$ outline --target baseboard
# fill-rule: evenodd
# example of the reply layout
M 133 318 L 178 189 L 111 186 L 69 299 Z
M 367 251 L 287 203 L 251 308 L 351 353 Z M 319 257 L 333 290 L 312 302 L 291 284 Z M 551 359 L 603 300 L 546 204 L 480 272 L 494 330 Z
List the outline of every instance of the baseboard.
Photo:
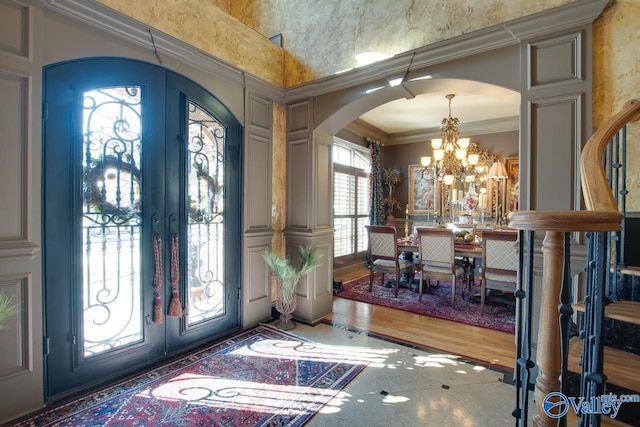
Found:
M 363 260 L 350 264 L 341 266 L 337 268 L 334 267 L 334 277 L 346 275 L 350 273 L 367 267 L 367 263 Z

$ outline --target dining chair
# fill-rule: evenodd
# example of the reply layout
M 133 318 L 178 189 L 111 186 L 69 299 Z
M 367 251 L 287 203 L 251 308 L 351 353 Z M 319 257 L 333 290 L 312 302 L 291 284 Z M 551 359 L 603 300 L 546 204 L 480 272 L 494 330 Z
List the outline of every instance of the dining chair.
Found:
M 422 272 L 419 285 L 419 301 L 422 302 L 423 281 L 427 279 L 427 291 L 432 279 L 451 283 L 451 306 L 454 307 L 455 299 L 456 283 L 458 278 L 464 278 L 465 272 L 463 267 L 455 262 L 454 249 L 454 235 L 453 230 L 444 228 L 435 228 L 431 229 L 418 229 L 418 242 L 420 270 Z
M 487 288 L 492 289 L 511 290 L 515 292 L 517 281 L 517 275 L 519 263 L 518 248 L 516 242 L 519 234 L 515 232 L 493 231 L 484 231 L 482 235 L 482 242 L 483 248 L 482 255 L 481 292 L 481 313 L 483 313 L 485 304 Z
M 382 284 L 384 284 L 384 277 L 385 273 L 395 274 L 395 297 L 398 297 L 400 277 L 401 274 L 409 274 L 409 284 L 414 277 L 414 264 L 409 260 L 403 260 L 399 259 L 397 243 L 397 232 L 395 227 L 391 226 L 386 226 L 368 225 L 367 228 L 369 246 L 368 251 L 368 257 L 370 269 L 370 275 L 369 292 L 372 292 L 375 271 L 380 271 L 382 274 Z

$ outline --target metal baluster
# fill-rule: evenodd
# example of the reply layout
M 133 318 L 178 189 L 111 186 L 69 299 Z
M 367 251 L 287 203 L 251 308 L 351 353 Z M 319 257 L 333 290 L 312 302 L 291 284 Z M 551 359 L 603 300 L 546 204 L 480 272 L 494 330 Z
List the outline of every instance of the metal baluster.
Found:
M 591 354 L 588 350 L 589 342 L 588 338 L 591 334 L 592 324 L 592 302 L 591 302 L 593 290 L 592 291 L 593 283 L 594 271 L 592 263 L 595 258 L 594 243 L 594 232 L 590 232 L 586 234 L 588 241 L 587 255 L 588 254 L 586 270 L 586 291 L 584 299 L 585 310 L 583 317 L 582 328 L 580 331 L 580 337 L 583 343 L 580 366 L 582 366 L 580 389 L 580 396 L 586 397 L 589 393 L 588 387 L 589 385 L 586 380 L 586 375 L 591 362 Z M 587 427 L 588 420 L 579 412 L 576 414 L 581 417 L 579 424 L 580 427 Z
M 610 237 L 611 243 L 614 247 L 613 254 L 615 254 L 609 265 L 614 268 L 610 285 L 606 290 L 606 294 L 611 300 L 619 300 L 619 286 L 621 275 L 617 272 L 619 268 L 625 265 L 625 250 L 624 246 L 625 236 L 626 204 L 626 197 L 628 193 L 626 185 L 626 126 L 624 126 L 609 143 L 609 150 L 614 152 L 610 154 L 609 167 L 610 178 L 609 180 L 615 201 L 623 216 L 621 222 L 622 230 L 618 233 L 610 233 Z
M 623 279 L 622 275 L 618 270 L 626 265 L 625 249 L 626 221 L 626 197 L 628 193 L 626 185 L 627 143 L 626 145 L 627 129 L 625 125 L 616 137 L 622 135 L 621 140 L 621 151 L 622 159 L 619 173 L 621 174 L 622 187 L 618 192 L 621 198 L 618 202 L 618 206 L 622 214 L 621 225 L 621 230 L 615 234 L 617 245 L 616 244 L 617 253 L 613 275 L 612 285 L 612 289 L 608 296 L 615 300 L 619 300 L 621 293 L 619 289 L 619 285 Z
M 514 368 L 516 391 L 516 396 L 515 405 L 511 413 L 515 418 L 515 425 L 526 425 L 527 419 L 527 414 L 522 412 L 521 403 L 520 399 L 521 395 L 522 380 L 521 365 L 523 349 L 522 351 L 523 308 L 525 293 L 523 289 L 522 274 L 524 256 L 523 251 L 524 241 L 523 243 L 524 234 L 524 230 L 519 230 L 519 263 L 519 267 L 517 277 L 516 289 L 514 295 L 516 299 L 516 329 L 515 333 L 516 351 L 516 364 Z M 524 389 L 522 395 L 526 394 Z
M 516 366 L 516 405 L 512 413 L 516 420 L 516 426 L 528 427 L 529 393 L 529 386 L 531 375 L 531 370 L 535 365 L 531 358 L 531 339 L 533 294 L 532 296 L 533 280 L 533 231 L 519 230 L 519 265 L 516 291 L 515 296 L 517 301 L 516 316 L 517 327 L 516 346 L 517 357 Z
M 616 191 L 619 181 L 618 168 L 617 166 L 619 158 L 619 145 L 617 141 L 619 137 L 617 134 L 616 137 L 611 139 L 608 144 L 607 148 L 603 151 L 602 160 L 603 169 L 607 172 L 607 180 L 616 203 L 618 203 L 618 192 Z M 614 234 L 612 234 L 610 239 L 617 241 L 618 237 Z M 611 256 L 611 253 L 606 254 L 608 264 Z M 611 294 L 612 291 L 615 292 L 615 290 L 607 289 L 607 294 Z M 613 281 L 613 286 L 617 287 L 617 281 Z
M 609 159 L 611 175 L 610 181 L 610 185 L 613 196 L 616 203 L 619 207 L 620 165 L 620 133 L 617 133 L 611 140 L 609 143 L 610 150 L 614 150 L 613 151 Z M 609 244 L 614 246 L 617 249 L 612 253 L 610 249 L 606 254 L 606 265 L 616 267 L 618 258 L 617 251 L 619 236 L 614 233 L 609 233 Z M 605 290 L 605 294 L 609 296 L 616 296 L 616 289 L 612 289 L 608 287 Z M 617 281 L 615 278 L 611 283 L 615 288 Z M 615 269 L 613 275 L 616 276 Z
M 627 127 L 625 126 L 621 130 L 622 136 L 622 160 L 621 164 L 622 184 L 622 189 L 620 190 L 621 202 L 619 205 L 620 210 L 623 216 L 621 222 L 622 229 L 619 234 L 619 242 L 618 249 L 619 247 L 618 265 L 621 266 L 625 265 L 625 252 L 624 248 L 625 236 L 626 206 L 626 198 L 628 191 L 626 186 L 627 144 Z
M 558 308 L 560 315 L 560 325 L 561 353 L 562 361 L 560 382 L 561 386 L 561 391 L 566 397 L 568 394 L 568 359 L 570 334 L 573 310 L 572 307 L 572 291 L 571 278 L 570 255 L 570 233 L 564 233 L 564 267 L 563 278 L 560 295 L 560 304 Z M 558 422 L 558 426 L 563 427 L 567 426 L 566 414 Z
M 603 332 L 605 297 L 604 292 L 608 275 L 608 267 L 605 263 L 605 252 L 607 248 L 607 232 L 591 232 L 589 236 L 589 259 L 587 273 L 588 279 L 588 294 L 585 300 L 585 326 L 583 342 L 581 386 L 581 395 L 587 402 L 593 397 L 604 395 L 604 384 L 607 378 L 603 373 Z M 600 426 L 600 414 L 582 414 L 580 426 Z
M 612 180 L 613 174 L 612 164 L 613 164 L 612 158 L 613 154 L 613 144 L 610 142 L 606 150 L 603 151 L 602 162 L 603 168 L 607 171 L 607 175 L 608 181 L 610 188 L 613 188 L 613 184 Z M 608 149 L 608 154 L 607 152 Z
M 583 324 L 583 329 L 580 336 L 583 342 L 583 348 L 581 358 L 581 364 L 582 368 L 580 390 L 580 396 L 587 398 L 591 395 L 591 385 L 587 378 L 590 371 L 592 354 L 589 350 L 591 343 L 590 337 L 593 335 L 593 317 L 592 302 L 594 290 L 594 275 L 595 277 L 594 265 L 596 257 L 595 244 L 595 232 L 587 233 L 588 243 L 588 261 L 586 269 L 587 281 L 586 293 L 584 298 L 585 308 Z M 590 421 L 587 415 L 582 416 L 582 413 L 577 413 L 581 418 L 579 424 L 580 427 L 585 427 L 590 425 Z

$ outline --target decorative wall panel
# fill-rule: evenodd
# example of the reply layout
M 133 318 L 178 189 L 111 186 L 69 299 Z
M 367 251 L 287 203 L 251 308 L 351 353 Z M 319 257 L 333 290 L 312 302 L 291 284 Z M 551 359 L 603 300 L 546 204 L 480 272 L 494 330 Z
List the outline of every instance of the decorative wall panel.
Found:
M 308 139 L 289 141 L 289 149 L 287 155 L 288 186 L 287 199 L 287 226 L 293 228 L 309 228 L 308 213 L 308 201 L 312 188 L 310 184 L 311 177 L 309 169 L 309 158 L 310 142 Z
M 531 62 L 530 63 L 530 88 L 557 83 L 583 79 L 581 47 L 582 35 L 579 33 L 566 35 L 562 37 L 546 40 L 542 42 L 533 43 L 529 45 Z
M 9 1 L 0 2 L 0 15 L 4 16 L 6 25 L 0 26 L 0 50 L 13 54 L 26 57 L 29 57 L 29 8 L 15 1 Z
M 246 179 L 245 191 L 249 202 L 245 208 L 247 221 L 245 230 L 260 229 L 266 229 L 271 227 L 271 157 L 270 140 L 256 135 L 249 134 L 245 145 L 247 165 L 247 169 L 245 173 Z
M 39 254 L 41 218 L 41 156 L 43 39 L 44 25 L 43 12 L 32 0 L 1 0 L 0 6 L 0 293 L 9 296 L 17 306 L 17 313 L 10 318 L 0 333 L 0 388 L 3 392 L 0 401 L 0 425 L 14 417 L 42 407 L 44 385 L 43 360 L 42 260 Z
M 270 248 L 271 238 L 271 233 L 267 233 L 263 235 L 251 235 L 245 238 L 245 243 L 243 251 L 243 260 L 244 264 L 243 271 L 243 288 L 242 293 L 243 303 L 243 327 L 247 327 L 266 320 L 269 316 L 271 312 L 271 297 L 270 293 L 271 285 L 271 275 L 262 257 L 263 252 Z
M 298 132 L 308 132 L 310 129 L 310 113 L 309 109 L 310 105 L 308 101 L 304 101 L 304 102 L 293 104 L 289 106 L 288 121 L 288 133 L 290 134 Z
M 2 345 L 0 345 L 0 381 L 8 377 L 31 369 L 30 332 L 28 319 L 30 319 L 29 304 L 31 282 L 29 273 L 0 276 L 0 294 L 9 298 L 16 307 L 16 313 L 9 318 L 2 332 Z
M 573 210 L 576 202 L 575 192 L 579 186 L 576 180 L 581 143 L 579 139 L 581 133 L 579 129 L 581 111 L 579 98 L 572 96 L 550 98 L 545 100 L 538 100 L 531 105 L 531 123 L 533 132 L 532 143 L 532 159 L 535 164 L 533 169 L 537 171 L 533 185 L 533 192 L 536 196 L 533 208 L 539 210 Z
M 314 271 L 315 275 L 315 281 L 316 285 L 314 291 L 314 299 L 325 298 L 330 294 L 332 299 L 333 291 L 333 267 L 332 262 L 324 262 Z M 326 239 L 324 239 L 315 246 L 316 251 L 322 254 L 322 258 L 326 260 L 333 260 L 333 242 Z
M 29 171 L 29 115 L 30 107 L 29 96 L 30 78 L 24 75 L 20 75 L 0 70 L 0 97 L 3 101 L 0 107 L 0 149 L 2 153 L 0 157 L 0 169 L 4 178 L 0 182 L 0 218 L 0 258 L 31 255 L 35 252 L 36 246 L 30 241 L 29 218 L 29 187 L 28 183 Z
M 272 115 L 271 102 L 267 99 L 258 97 L 250 93 L 248 101 L 249 115 L 250 125 L 270 131 L 272 126 Z
M 245 199 L 249 201 L 244 207 L 245 231 L 251 231 L 271 229 L 272 183 L 272 143 L 273 113 L 271 100 L 250 92 L 246 95 L 246 107 L 247 125 L 245 129 L 244 161 Z
M 270 274 L 262 257 L 263 252 L 268 249 L 268 246 L 261 242 L 255 245 L 250 245 L 247 250 L 247 262 L 251 267 L 247 270 L 249 277 L 248 283 L 252 284 L 248 290 L 247 295 L 248 302 L 254 302 L 261 299 L 269 299 L 270 278 Z
M 304 232 L 294 232 L 290 231 L 287 235 L 287 254 L 294 256 L 298 251 L 299 245 L 310 245 L 321 254 L 321 264 L 300 281 L 297 291 L 298 301 L 297 309 L 293 316 L 312 324 L 318 322 L 332 311 L 333 297 L 332 287 L 333 283 L 333 230 L 328 229 L 312 233 Z
M 316 164 L 317 183 L 316 202 L 315 201 L 317 219 L 315 225 L 319 228 L 327 228 L 332 227 L 333 221 L 333 178 L 332 155 L 332 141 L 330 137 L 323 135 L 326 138 L 315 137 L 316 142 L 315 147 L 316 154 L 315 158 Z

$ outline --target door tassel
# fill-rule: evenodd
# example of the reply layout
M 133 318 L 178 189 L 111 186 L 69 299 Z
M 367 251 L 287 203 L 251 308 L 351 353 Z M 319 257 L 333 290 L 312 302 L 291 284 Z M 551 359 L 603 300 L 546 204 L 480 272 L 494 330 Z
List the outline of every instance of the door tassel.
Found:
M 178 288 L 179 284 L 179 257 L 178 250 L 179 252 L 178 236 L 174 234 L 172 237 L 171 258 L 171 272 L 172 294 L 168 312 L 168 316 L 175 317 L 181 317 L 183 314 L 182 308 L 179 296 L 179 292 Z
M 153 321 L 155 323 L 163 323 L 163 310 L 161 296 L 163 278 L 162 277 L 163 273 L 162 268 L 162 244 L 160 236 L 156 235 L 154 238 L 154 257 L 155 261 L 154 282 L 154 289 L 155 295 Z

